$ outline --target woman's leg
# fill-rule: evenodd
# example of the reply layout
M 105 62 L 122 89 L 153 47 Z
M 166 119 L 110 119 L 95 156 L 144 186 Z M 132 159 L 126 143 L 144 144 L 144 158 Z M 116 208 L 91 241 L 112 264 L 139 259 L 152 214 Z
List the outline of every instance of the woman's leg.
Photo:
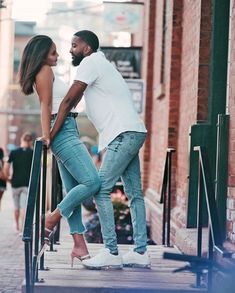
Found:
M 55 138 L 52 144 L 52 151 L 58 161 L 63 165 L 76 181 L 77 185 L 72 188 L 58 206 L 61 214 L 67 219 L 71 217 L 75 208 L 80 205 L 83 201 L 91 196 L 95 195 L 99 191 L 100 185 L 100 179 L 98 173 L 94 164 L 84 144 L 80 141 L 77 130 L 75 120 L 72 118 L 66 118 L 65 122 L 61 130 Z
M 81 204 L 79 204 L 73 211 L 70 217 L 68 218 L 67 219 L 70 229 L 70 234 L 76 234 L 74 233 L 80 234 L 84 233 L 85 229 L 85 228 L 82 221 L 81 206 Z M 66 191 L 66 194 L 70 192 L 72 189 L 78 185 L 78 183 L 65 167 L 63 165 L 60 161 L 57 161 L 60 174 L 62 181 Z
M 68 222 L 70 229 L 70 233 L 73 237 L 74 245 L 71 255 L 72 259 L 74 257 L 88 256 L 88 251 L 85 240 L 83 234 L 85 230 L 85 228 L 82 221 L 81 204 L 76 208 L 75 208 L 70 218 L 68 218 Z M 62 181 L 64 186 L 66 190 L 66 192 L 68 192 L 78 184 L 78 183 L 74 178 L 62 164 L 58 160 L 58 165 Z
M 81 251 L 85 252 L 87 254 L 86 244 L 82 234 L 85 229 L 82 223 L 81 216 L 81 204 L 84 200 L 98 192 L 100 185 L 100 180 L 95 166 L 86 148 L 79 138 L 76 122 L 74 118 L 69 118 L 67 117 L 60 131 L 52 142 L 51 148 L 59 165 L 61 176 L 66 189 L 68 192 L 64 199 L 60 202 L 55 210 L 46 219 L 46 228 L 50 230 L 56 225 L 62 216 L 66 218 L 70 227 L 70 232 L 73 236 L 74 242 L 74 252 L 77 256 L 81 256 L 85 255 Z
M 72 215 L 68 218 L 67 219 L 70 229 L 70 234 L 72 235 L 74 242 L 74 246 L 71 255 L 72 259 L 75 257 L 83 257 L 88 255 L 88 251 L 85 240 L 83 234 L 85 230 L 85 228 L 82 221 L 81 208 L 81 203 L 78 207 L 73 210 Z M 66 190 L 66 192 L 68 192 L 76 186 L 78 185 L 77 181 L 74 178 L 63 165 L 60 161 L 57 161 L 62 181 L 64 186 Z M 46 225 L 47 229 L 52 230 L 55 225 L 61 218 L 60 210 L 57 207 L 46 219 Z

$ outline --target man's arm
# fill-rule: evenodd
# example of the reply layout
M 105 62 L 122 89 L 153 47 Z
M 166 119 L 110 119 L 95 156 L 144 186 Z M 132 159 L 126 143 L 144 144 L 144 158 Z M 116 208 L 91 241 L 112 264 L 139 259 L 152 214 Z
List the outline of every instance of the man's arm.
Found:
M 51 131 L 51 135 L 50 136 L 52 141 L 60 129 L 66 117 L 71 109 L 77 106 L 77 105 L 80 101 L 87 86 L 87 84 L 80 81 L 74 81 L 68 92 L 61 103 L 58 112 L 55 123 Z

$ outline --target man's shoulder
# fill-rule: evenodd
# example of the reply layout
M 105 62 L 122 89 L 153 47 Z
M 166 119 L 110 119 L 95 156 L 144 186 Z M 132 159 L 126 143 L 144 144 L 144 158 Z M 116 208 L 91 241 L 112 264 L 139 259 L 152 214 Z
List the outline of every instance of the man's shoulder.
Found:
M 92 62 L 96 60 L 106 60 L 104 53 L 100 51 L 96 52 L 95 52 L 88 56 L 87 56 L 82 60 L 81 64 L 84 63 Z
M 33 153 L 33 149 L 31 148 L 26 148 L 20 147 L 16 149 L 11 152 L 11 153 L 13 156 L 18 154 L 28 152 L 29 153 Z
M 24 149 L 27 151 L 25 152 L 28 152 L 29 154 L 33 154 L 33 149 L 29 147 L 29 148 Z
M 10 152 L 8 162 L 16 161 L 14 160 L 17 158 L 18 158 L 20 151 L 20 147 L 19 147 L 15 149 Z
M 22 148 L 18 147 L 17 148 L 11 151 L 10 154 L 11 155 L 13 155 L 21 151 L 19 150 Z

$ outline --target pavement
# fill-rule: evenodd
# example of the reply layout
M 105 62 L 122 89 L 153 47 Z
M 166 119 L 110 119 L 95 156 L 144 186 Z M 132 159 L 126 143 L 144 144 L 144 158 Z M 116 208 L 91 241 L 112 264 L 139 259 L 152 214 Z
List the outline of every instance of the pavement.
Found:
M 24 244 L 21 237 L 16 231 L 15 227 L 14 214 L 13 202 L 10 185 L 7 190 L 4 194 L 1 202 L 0 219 L 0 293 L 20 293 L 22 284 L 24 277 Z

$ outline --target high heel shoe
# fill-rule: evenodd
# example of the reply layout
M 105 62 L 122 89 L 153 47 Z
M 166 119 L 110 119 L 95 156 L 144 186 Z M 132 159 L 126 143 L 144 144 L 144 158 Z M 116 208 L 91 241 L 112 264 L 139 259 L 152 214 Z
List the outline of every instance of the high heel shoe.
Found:
M 56 231 L 56 227 L 55 227 L 51 230 L 45 227 L 44 232 L 44 243 L 46 243 L 49 247 L 51 244 L 51 242 L 53 238 L 53 234 L 54 235 Z
M 45 215 L 45 220 L 44 237 L 44 243 L 45 243 L 50 246 L 51 244 L 51 242 L 55 233 L 57 229 L 57 225 L 56 224 L 58 223 L 52 223 L 55 225 L 53 225 L 54 227 L 49 229 L 48 227 L 47 229 L 48 219 L 50 218 L 51 214 L 49 213 Z
M 90 257 L 90 255 L 89 254 L 82 256 L 80 256 L 76 254 L 73 252 L 71 254 L 71 266 L 73 269 L 74 259 L 75 258 L 76 258 L 81 262 L 86 259 L 89 259 Z

